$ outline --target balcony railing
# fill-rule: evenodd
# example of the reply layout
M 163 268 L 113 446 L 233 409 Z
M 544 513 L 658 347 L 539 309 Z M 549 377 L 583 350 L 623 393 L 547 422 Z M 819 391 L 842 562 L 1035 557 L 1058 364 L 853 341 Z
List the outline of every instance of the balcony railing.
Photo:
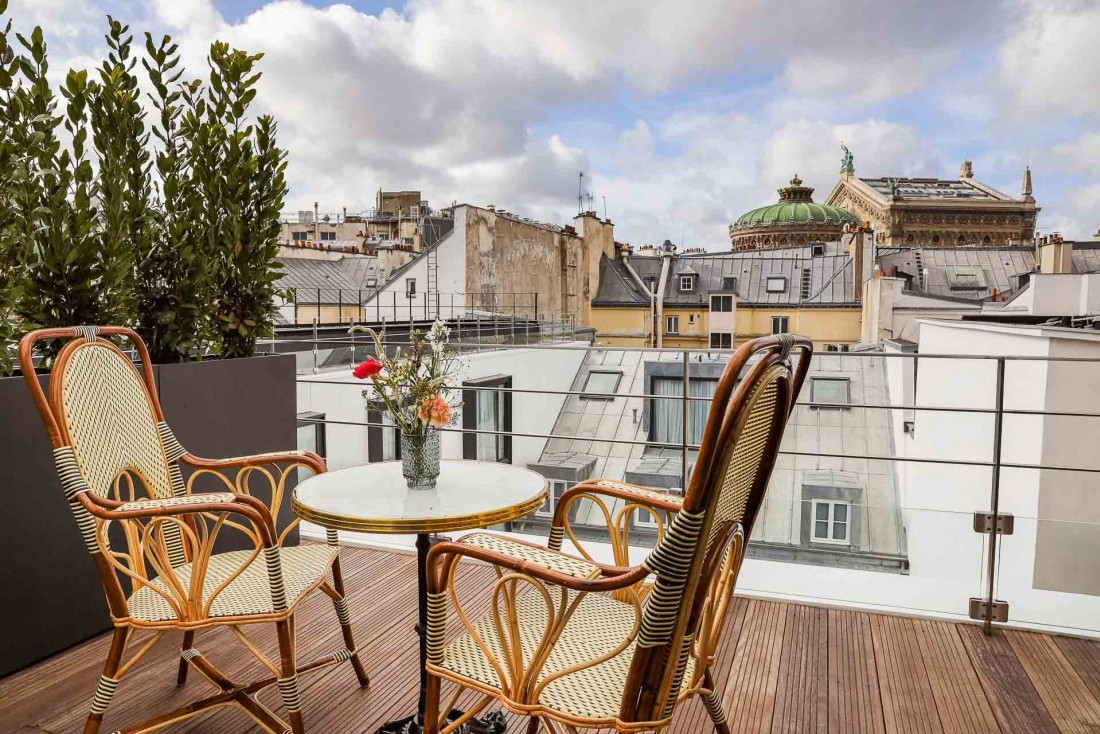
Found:
M 1100 588 L 1094 588 L 1100 545 L 1100 495 L 1093 489 L 1100 466 L 1091 438 L 1098 412 L 1047 408 L 1046 391 L 1062 389 L 1095 395 L 1097 358 L 862 352 L 818 352 L 786 434 L 738 589 L 762 596 L 982 621 L 987 631 L 998 622 L 1100 636 Z M 632 481 L 651 474 L 667 489 L 687 486 L 696 444 L 690 441 L 692 406 L 709 402 L 709 397 L 693 395 L 690 387 L 722 368 L 731 351 L 706 349 L 651 349 L 574 344 L 502 344 L 471 340 L 458 343 L 472 372 L 507 373 L 514 378 L 511 386 L 454 385 L 472 395 L 490 392 L 509 395 L 512 422 L 509 431 L 464 425 L 443 429 L 449 434 L 510 437 L 512 461 L 540 470 L 551 456 L 597 457 L 595 473 Z M 364 387 L 343 371 L 372 352 L 364 342 L 340 337 L 314 341 L 316 350 L 347 349 L 347 360 L 334 369 L 299 374 L 301 408 L 324 414 L 304 422 L 324 427 L 332 467 L 360 462 L 357 442 L 371 442 L 393 428 L 364 410 L 326 410 L 348 386 Z M 845 404 L 813 399 L 814 379 L 858 381 Z M 653 433 L 655 404 L 676 402 L 680 430 L 675 441 Z M 615 391 L 588 391 L 583 376 L 618 364 L 624 378 Z M 1089 380 L 1075 387 L 1046 380 L 1058 364 Z M 534 534 L 545 533 L 547 519 L 538 514 L 507 529 Z M 654 533 L 637 519 L 631 532 L 632 546 L 653 541 Z M 678 377 L 681 389 L 674 395 L 653 389 L 654 378 Z M 444 441 L 444 455 L 461 456 L 462 440 Z

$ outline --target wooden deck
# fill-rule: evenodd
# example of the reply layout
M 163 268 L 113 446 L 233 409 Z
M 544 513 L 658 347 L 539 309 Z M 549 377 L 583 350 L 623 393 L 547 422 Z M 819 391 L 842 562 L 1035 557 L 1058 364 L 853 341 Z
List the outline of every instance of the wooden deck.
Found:
M 738 598 L 732 608 L 715 669 L 733 731 L 741 732 L 1100 732 L 1100 642 L 1013 631 L 986 638 L 978 627 Z M 373 683 L 367 691 L 358 688 L 348 664 L 305 677 L 303 696 L 307 729 L 318 734 L 370 734 L 380 722 L 412 712 L 416 701 L 415 574 L 414 557 L 347 548 L 343 555 L 357 640 Z M 0 681 L 0 734 L 43 732 L 66 734 L 80 730 L 108 645 L 101 637 Z M 179 638 L 167 636 L 123 681 L 102 726 L 104 733 L 205 694 L 211 689 L 194 674 L 183 689 L 174 686 Z M 298 624 L 300 661 L 343 647 L 330 602 L 318 594 L 301 606 Z M 253 659 L 236 648 L 230 634 L 216 631 L 199 635 L 195 644 L 228 673 L 260 673 Z M 233 733 L 260 731 L 235 709 L 222 709 L 164 731 Z M 699 701 L 682 706 L 670 731 L 682 734 L 713 731 Z M 253 638 L 267 651 L 275 648 L 271 625 L 254 628 Z M 489 568 L 468 567 L 469 582 L 489 578 Z M 269 690 L 260 697 L 280 713 L 277 691 Z M 509 732 L 525 732 L 518 718 L 509 725 Z

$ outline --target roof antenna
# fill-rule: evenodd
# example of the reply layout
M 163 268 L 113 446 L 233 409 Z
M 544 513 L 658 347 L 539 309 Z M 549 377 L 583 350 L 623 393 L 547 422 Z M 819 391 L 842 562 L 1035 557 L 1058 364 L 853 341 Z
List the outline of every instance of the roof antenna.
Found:
M 604 194 L 602 197 L 603 202 L 604 218 L 605 222 L 608 219 L 607 214 L 606 196 Z
M 582 213 L 583 207 L 583 178 L 584 174 L 582 170 L 579 174 L 578 189 L 578 214 Z

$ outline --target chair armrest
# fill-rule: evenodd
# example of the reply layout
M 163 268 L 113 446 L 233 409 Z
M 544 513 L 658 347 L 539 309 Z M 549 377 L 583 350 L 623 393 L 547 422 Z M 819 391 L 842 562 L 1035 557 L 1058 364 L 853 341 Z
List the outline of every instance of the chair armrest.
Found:
M 429 590 L 436 594 L 441 590 L 447 575 L 438 573 L 440 567 L 446 558 L 469 557 L 552 584 L 580 592 L 605 592 L 626 588 L 645 578 L 650 573 L 642 566 L 624 568 L 599 564 L 504 536 L 488 533 L 474 533 L 454 542 L 445 542 L 434 545 L 428 555 Z
M 327 471 L 326 461 L 315 452 L 295 450 L 291 451 L 264 453 L 246 456 L 217 459 L 206 458 L 187 453 L 181 456 L 180 460 L 192 466 L 207 469 L 238 468 L 249 466 L 257 466 L 266 464 L 289 463 L 302 463 L 318 474 Z
M 683 498 L 643 486 L 611 480 L 598 479 L 585 481 L 568 489 L 557 502 L 558 506 L 563 508 L 568 505 L 567 499 L 578 494 L 596 494 L 625 500 L 629 503 L 643 505 L 658 510 L 677 512 L 682 508 Z M 556 511 L 553 525 L 561 527 Z
M 203 493 L 170 498 L 142 500 L 130 502 L 114 502 L 85 491 L 76 494 L 75 498 L 91 515 L 104 520 L 130 520 L 204 513 L 235 513 L 246 517 L 262 530 L 264 545 L 273 545 L 275 541 L 275 524 L 268 507 L 261 501 L 248 495 L 235 493 Z

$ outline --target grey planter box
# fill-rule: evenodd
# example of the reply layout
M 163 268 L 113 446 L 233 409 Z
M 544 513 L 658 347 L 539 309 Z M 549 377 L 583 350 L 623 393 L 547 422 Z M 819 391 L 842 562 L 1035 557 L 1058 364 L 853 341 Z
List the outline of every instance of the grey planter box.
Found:
M 0 648 L 1 677 L 109 629 L 110 624 L 101 584 L 80 537 L 56 475 L 49 440 L 22 377 L 0 378 L 0 465 L 6 470 L 2 495 L 5 523 L 0 535 L 0 581 L 8 602 L 0 606 L 0 628 L 10 631 Z M 296 448 L 296 417 L 295 361 L 293 355 L 272 355 L 244 359 L 155 366 L 154 370 L 165 418 L 184 447 L 198 456 L 220 458 Z M 239 533 L 223 532 L 218 543 L 219 550 L 247 547 Z M 195 491 L 215 491 L 212 477 L 195 481 Z M 280 514 L 280 526 L 294 517 L 287 498 Z M 290 545 L 299 542 L 296 530 L 287 540 Z M 256 495 L 266 501 L 269 494 L 257 491 Z

